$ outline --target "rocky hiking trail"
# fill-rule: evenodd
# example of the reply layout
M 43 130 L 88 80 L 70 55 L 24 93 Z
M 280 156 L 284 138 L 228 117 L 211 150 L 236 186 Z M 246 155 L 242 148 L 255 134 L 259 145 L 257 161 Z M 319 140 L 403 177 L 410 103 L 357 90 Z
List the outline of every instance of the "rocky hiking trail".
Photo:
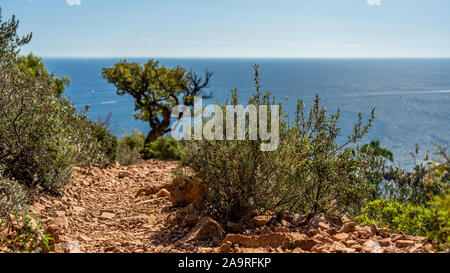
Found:
M 379 228 L 374 225 L 370 227 L 360 227 L 344 218 L 330 219 L 321 214 L 312 214 L 300 215 L 286 212 L 276 215 L 259 215 L 245 223 L 232 223 L 220 224 L 209 217 L 202 217 L 199 212 L 205 190 L 180 179 L 173 179 L 172 174 L 178 163 L 174 161 L 149 160 L 135 166 L 120 166 L 92 167 L 84 169 L 76 168 L 72 182 L 66 185 L 59 196 L 41 196 L 37 198 L 31 208 L 32 213 L 40 216 L 49 236 L 55 239 L 51 246 L 50 252 L 129 253 L 210 252 L 259 252 L 291 252 L 298 253 L 313 252 L 318 253 L 341 252 L 348 253 L 363 252 L 368 253 L 433 252 L 432 245 L 424 238 L 405 235 L 400 232 L 391 233 L 386 229 Z
M 96 167 L 75 170 L 73 181 L 64 187 L 60 197 L 40 197 L 33 205 L 31 209 L 33 213 L 40 215 L 41 220 L 47 227 L 51 237 L 56 239 L 53 251 L 58 252 L 76 251 L 76 246 L 74 250 L 67 249 L 67 243 L 70 246 L 79 245 L 81 252 L 152 252 L 170 251 L 161 244 L 155 244 L 151 239 L 153 233 L 161 232 L 171 203 L 167 197 L 167 190 L 163 190 L 152 196 L 147 195 L 147 190 L 155 187 L 167 185 L 170 181 L 170 176 L 178 163 L 169 161 L 150 160 L 140 165 L 126 167 L 116 166 L 103 169 Z

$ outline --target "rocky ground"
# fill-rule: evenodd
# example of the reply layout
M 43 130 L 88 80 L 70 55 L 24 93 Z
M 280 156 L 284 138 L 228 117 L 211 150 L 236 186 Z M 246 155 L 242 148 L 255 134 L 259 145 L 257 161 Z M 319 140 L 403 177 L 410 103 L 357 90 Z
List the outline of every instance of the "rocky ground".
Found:
M 388 252 L 392 253 L 405 252 L 433 252 L 433 246 L 424 238 L 405 235 L 400 232 L 390 233 L 387 229 L 379 228 L 374 225 L 367 227 L 360 227 L 347 219 L 338 217 L 328 218 L 323 215 L 283 213 L 276 215 L 257 215 L 246 223 L 219 223 L 208 217 L 204 217 L 199 213 L 204 205 L 201 198 L 206 190 L 187 179 L 173 179 L 171 174 L 178 164 L 172 161 L 150 160 L 136 166 L 111 166 L 103 168 L 95 167 L 75 170 L 73 181 L 65 186 L 60 197 L 42 196 L 36 199 L 31 209 L 33 213 L 40 215 L 40 219 L 47 228 L 47 233 L 56 240 L 50 252 L 131 252 L 135 253 L 150 252 L 220 252 L 231 253 L 266 252 L 323 253 L 336 252 L 345 253 L 368 252 L 377 253 Z

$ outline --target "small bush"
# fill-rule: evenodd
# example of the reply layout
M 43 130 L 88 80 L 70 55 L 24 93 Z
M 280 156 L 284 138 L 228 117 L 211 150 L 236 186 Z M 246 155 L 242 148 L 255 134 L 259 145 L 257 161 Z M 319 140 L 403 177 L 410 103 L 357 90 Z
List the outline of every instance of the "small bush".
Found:
M 0 245 L 4 245 L 8 248 L 15 252 L 19 251 L 30 252 L 44 252 L 50 250 L 50 241 L 53 241 L 54 239 L 44 234 L 44 228 L 38 220 L 27 212 L 17 213 L 8 216 L 8 222 L 0 222 L 0 235 L 2 232 L 4 236 L 0 240 Z
M 75 155 L 74 164 L 81 167 L 85 167 L 95 163 L 111 163 L 115 161 L 117 157 L 117 138 L 109 131 L 108 120 L 104 121 L 95 121 L 89 120 L 86 114 L 87 109 L 82 111 L 81 113 L 77 113 L 77 109 L 70 104 L 67 99 L 62 99 L 61 102 L 65 105 L 63 115 L 64 122 L 68 125 L 65 132 L 69 138 L 71 143 L 74 147 L 75 151 Z
M 84 113 L 78 113 L 75 107 L 66 99 L 58 97 L 55 91 L 55 80 L 51 77 L 37 77 L 21 68 L 14 65 L 1 65 L 0 73 L 0 162 L 4 167 L 4 175 L 23 182 L 30 187 L 50 192 L 55 193 L 71 178 L 72 166 L 77 165 L 88 165 L 92 163 L 111 161 L 115 160 L 116 140 L 101 124 L 90 121 Z
M 111 127 L 110 123 L 111 111 L 104 121 L 99 118 L 97 121 L 89 120 L 84 114 L 78 114 L 77 116 L 82 118 L 79 125 L 80 131 L 84 132 L 84 140 L 80 142 L 85 145 L 88 145 L 92 148 L 85 148 L 80 151 L 80 155 L 84 156 L 83 160 L 77 159 L 77 165 L 88 165 L 92 163 L 112 163 L 116 161 L 117 157 L 118 142 L 117 137 L 110 132 Z
M 54 94 L 52 82 L 47 78 L 35 78 L 14 66 L 2 66 L 0 76 L 0 164 L 4 165 L 4 175 L 23 181 L 29 186 L 53 192 L 57 191 L 64 183 L 70 179 L 71 170 L 74 160 L 75 150 L 67 133 L 70 126 L 64 118 L 67 108 Z
M 159 137 L 156 141 L 146 144 L 142 152 L 143 159 L 159 158 L 160 159 L 171 159 L 178 160 L 181 158 L 182 144 L 174 139 L 167 137 Z
M 22 185 L 15 181 L 4 178 L 0 175 L 0 219 L 5 219 L 12 213 L 24 211 L 27 200 L 27 194 L 25 190 Z
M 43 233 L 43 229 L 38 220 L 29 214 L 27 205 L 28 195 L 23 186 L 16 181 L 3 178 L 0 173 L 0 246 L 3 245 L 14 251 L 32 251 L 39 252 L 48 250 L 50 238 Z
M 286 210 L 300 212 L 308 211 L 333 213 L 340 212 L 357 212 L 364 204 L 371 186 L 363 175 L 366 167 L 364 159 L 367 156 L 348 146 L 366 134 L 373 120 L 373 114 L 367 124 L 362 124 L 361 114 L 354 128 L 354 132 L 343 145 L 338 145 L 336 140 L 341 130 L 336 126 L 341 114 L 328 115 L 317 96 L 314 104 L 308 114 L 304 108 L 303 102 L 299 99 L 296 117 L 291 125 L 282 116 L 280 122 L 280 142 L 277 151 L 266 152 L 260 151 L 262 140 L 222 141 L 211 140 L 187 141 L 182 163 L 194 170 L 199 179 L 208 186 L 208 199 L 211 212 L 215 217 L 238 220 L 249 215 L 251 211 L 274 210 Z M 248 103 L 252 105 L 275 105 L 274 100 L 268 92 L 264 93 L 260 91 L 258 70 L 255 66 L 256 91 Z M 233 90 L 231 105 L 237 105 L 237 91 Z
M 117 159 L 120 164 L 125 166 L 130 165 L 137 164 L 141 159 L 141 152 L 144 146 L 145 138 L 144 134 L 137 131 L 133 130 L 131 134 L 123 136 L 119 141 L 117 151 Z
M 441 197 L 437 196 L 426 206 L 417 206 L 406 203 L 395 202 L 384 199 L 380 199 L 369 203 L 363 210 L 363 214 L 355 218 L 362 225 L 369 225 L 374 223 L 381 227 L 388 228 L 393 231 L 398 230 L 402 231 L 407 234 L 419 236 L 425 236 L 431 240 L 436 240 L 440 243 L 445 244 L 449 244 L 450 228 L 450 193 Z
M 430 213 L 430 217 L 424 218 L 423 223 L 427 238 L 431 240 L 436 240 L 441 243 L 445 244 L 450 247 L 450 192 L 442 196 L 435 196 L 429 206 Z
M 410 204 L 391 201 L 391 202 L 384 199 L 380 199 L 369 203 L 363 210 L 363 214 L 357 217 L 356 220 L 362 225 L 369 225 L 374 223 L 381 227 L 386 227 L 393 231 L 400 230 L 408 234 L 423 236 L 425 235 L 420 225 L 418 218 L 423 216 L 425 213 L 425 208 L 422 206 L 415 206 Z

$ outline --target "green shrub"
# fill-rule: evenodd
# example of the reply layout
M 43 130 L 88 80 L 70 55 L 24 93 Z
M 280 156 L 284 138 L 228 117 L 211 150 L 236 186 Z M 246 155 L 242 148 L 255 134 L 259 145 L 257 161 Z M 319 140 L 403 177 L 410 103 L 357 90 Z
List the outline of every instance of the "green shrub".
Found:
M 427 205 L 433 198 L 435 196 L 444 194 L 450 190 L 449 174 L 450 168 L 449 157 L 446 153 L 446 149 L 436 145 L 438 152 L 434 153 L 439 156 L 429 164 L 422 163 L 416 164 L 412 171 L 408 172 L 405 170 L 398 167 L 391 167 L 386 171 L 390 177 L 385 185 L 385 196 L 387 199 L 399 202 L 405 202 L 417 205 Z M 418 153 L 418 147 L 417 144 L 415 153 L 411 153 L 415 159 Z M 428 155 L 425 160 L 426 162 L 428 159 Z
M 2 65 L 0 69 L 0 162 L 5 168 L 4 175 L 23 181 L 29 186 L 53 192 L 57 191 L 64 183 L 70 179 L 71 169 L 74 162 L 75 150 L 67 133 L 69 125 L 64 118 L 67 105 L 63 104 L 54 94 L 52 82 L 47 78 L 35 78 L 13 66 Z
M 55 193 L 70 179 L 73 165 L 88 165 L 95 162 L 114 161 L 116 148 L 114 144 L 115 138 L 104 128 L 102 124 L 89 121 L 84 113 L 79 114 L 74 106 L 70 104 L 69 100 L 60 96 L 70 82 L 69 77 L 56 78 L 53 73 L 49 73 L 41 59 L 31 54 L 26 57 L 18 57 L 20 47 L 28 43 L 31 39 L 31 34 L 21 38 L 17 35 L 18 23 L 14 16 L 10 21 L 3 21 L 0 10 L 0 165 L 4 165 L 4 175 L 22 182 L 30 187 Z
M 8 221 L 0 222 L 0 233 L 4 233 L 6 235 L 0 238 L 0 245 L 4 245 L 8 248 L 15 252 L 19 251 L 32 252 L 44 252 L 50 250 L 50 241 L 54 241 L 54 239 L 44 234 L 44 228 L 37 218 L 32 216 L 27 212 L 23 212 L 21 213 L 15 213 L 8 216 Z
M 1 174 L 1 169 L 0 171 L 0 221 L 7 218 L 12 213 L 24 211 L 26 206 L 27 198 L 27 194 L 25 190 L 22 185 L 20 185 L 17 181 L 11 180 L 4 178 Z
M 44 79 L 51 83 L 52 89 L 56 97 L 58 98 L 61 105 L 61 117 L 67 125 L 66 133 L 70 138 L 72 143 L 75 147 L 76 151 L 76 156 L 75 160 L 77 165 L 82 166 L 87 166 L 93 163 L 110 163 L 115 161 L 117 149 L 117 138 L 109 132 L 111 111 L 105 120 L 101 120 L 93 121 L 88 119 L 87 114 L 88 106 L 79 114 L 73 105 L 71 105 L 68 99 L 61 96 L 71 81 L 67 76 L 59 78 L 54 76 L 54 73 L 50 73 L 46 68 L 44 63 L 40 57 L 30 54 L 26 57 L 22 56 L 17 58 L 17 65 L 19 69 L 28 74 L 31 78 L 40 79 Z
M 108 121 L 95 121 L 89 120 L 87 114 L 86 116 L 87 109 L 82 111 L 81 113 L 78 113 L 76 108 L 70 104 L 68 100 L 63 98 L 59 101 L 64 105 L 61 115 L 66 124 L 65 133 L 69 139 L 75 150 L 74 164 L 81 167 L 85 167 L 95 163 L 111 163 L 115 161 L 117 157 L 117 138 L 108 130 Z
M 169 137 L 159 137 L 156 141 L 146 144 L 142 152 L 143 159 L 159 158 L 160 159 L 171 159 L 178 160 L 181 158 L 182 144 Z
M 419 236 L 425 236 L 431 240 L 436 240 L 440 243 L 445 244 L 449 244 L 450 228 L 450 193 L 441 197 L 437 196 L 426 206 L 415 206 L 410 204 L 391 201 L 384 199 L 380 199 L 369 203 L 363 210 L 363 214 L 355 218 L 362 225 L 369 225 L 373 223 L 380 227 L 388 228 L 392 231 L 399 230 L 407 234 Z
M 238 220 L 249 215 L 251 211 L 272 210 L 288 210 L 298 212 L 308 211 L 334 213 L 359 211 L 367 198 L 367 194 L 371 187 L 364 177 L 365 155 L 348 146 L 362 137 L 370 127 L 374 116 L 363 126 L 361 114 L 354 128 L 354 133 L 344 145 L 337 145 L 336 140 L 340 133 L 337 124 L 340 114 L 328 116 L 317 96 L 313 106 L 307 115 L 302 101 L 298 101 L 297 114 L 292 124 L 288 124 L 283 114 L 280 123 L 280 142 L 277 151 L 264 152 L 259 149 L 262 140 L 222 141 L 211 140 L 187 141 L 182 163 L 193 169 L 200 180 L 207 184 L 209 189 L 207 198 L 211 212 L 215 217 Z M 256 92 L 248 103 L 257 106 L 275 104 L 269 92 L 264 93 L 260 92 L 258 69 L 255 65 Z M 237 91 L 234 89 L 231 104 L 237 105 Z M 247 139 L 249 129 L 247 124 Z
M 54 193 L 58 191 L 71 178 L 72 166 L 77 165 L 88 165 L 92 163 L 112 161 L 115 159 L 116 145 L 116 139 L 106 130 L 102 124 L 90 121 L 84 113 L 78 113 L 75 107 L 66 99 L 58 97 L 55 91 L 55 80 L 51 77 L 37 77 L 15 65 L 2 65 L 0 69 L 0 162 L 4 167 L 4 175 L 24 182 L 27 186 Z
M 380 199 L 369 203 L 363 210 L 363 214 L 357 217 L 356 220 L 362 225 L 369 225 L 373 223 L 377 224 L 377 226 L 388 228 L 393 231 L 400 230 L 408 234 L 412 234 L 421 236 L 425 235 L 422 229 L 418 218 L 423 216 L 425 213 L 425 208 L 422 206 L 415 206 L 410 204 L 391 201 L 391 202 L 384 199 Z
M 143 150 L 145 139 L 145 135 L 135 130 L 132 130 L 132 133 L 124 136 L 119 140 L 118 145 L 117 158 L 119 163 L 124 166 L 131 165 L 138 163 L 141 159 L 141 151 Z
M 28 211 L 28 195 L 23 186 L 16 181 L 7 179 L 2 176 L 0 171 L 0 246 L 4 245 L 14 251 L 32 251 L 39 252 L 48 250 L 50 238 L 44 234 L 42 226 L 36 218 L 31 216 Z
M 72 132 L 76 134 L 81 132 L 83 137 L 78 143 L 85 147 L 80 149 L 79 154 L 80 158 L 77 159 L 77 165 L 86 166 L 95 163 L 112 163 L 116 161 L 117 157 L 118 142 L 117 137 L 110 132 L 110 123 L 111 111 L 105 120 L 98 119 L 97 121 L 89 120 L 84 113 L 76 114 L 77 121 L 70 125 L 76 130 Z
M 448 246 L 450 246 L 450 192 L 446 194 L 441 196 L 435 196 L 429 206 L 430 213 L 429 217 L 424 218 L 423 223 L 427 238 L 431 240 L 435 240 Z

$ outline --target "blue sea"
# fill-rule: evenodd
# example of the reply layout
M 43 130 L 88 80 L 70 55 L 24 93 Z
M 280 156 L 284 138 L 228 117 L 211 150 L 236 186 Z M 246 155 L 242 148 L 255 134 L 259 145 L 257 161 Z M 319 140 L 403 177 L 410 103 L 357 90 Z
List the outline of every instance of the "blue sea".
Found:
M 214 94 L 213 98 L 203 103 L 223 102 L 230 97 L 230 90 L 236 88 L 243 104 L 254 90 L 253 75 L 253 64 L 259 64 L 263 89 L 271 92 L 283 106 L 284 111 L 294 114 L 297 98 L 303 99 L 307 107 L 311 106 L 315 95 L 320 95 L 322 104 L 332 114 L 340 107 L 342 114 L 340 125 L 344 136 L 338 139 L 341 143 L 346 140 L 345 135 L 351 134 L 353 125 L 360 111 L 367 118 L 372 108 L 376 108 L 376 119 L 373 127 L 361 143 L 366 143 L 372 140 L 379 140 L 382 146 L 394 152 L 395 164 L 409 169 L 415 163 L 409 153 L 415 151 L 415 144 L 419 145 L 422 158 L 427 151 L 432 149 L 431 141 L 448 147 L 450 143 L 450 59 L 159 59 L 161 64 L 170 67 L 180 65 L 199 74 L 208 70 L 214 73 L 209 89 Z M 105 118 L 111 110 L 111 120 L 114 126 L 114 132 L 120 136 L 134 128 L 147 133 L 149 129 L 148 124 L 134 119 L 134 101 L 129 95 L 118 96 L 113 85 L 108 84 L 101 76 L 102 67 L 111 67 L 121 59 L 56 59 L 50 58 L 45 60 L 48 69 L 58 75 L 69 75 L 73 81 L 65 94 L 80 110 L 86 105 L 90 106 L 89 115 L 91 119 Z M 145 63 L 147 59 L 127 59 L 131 62 Z

